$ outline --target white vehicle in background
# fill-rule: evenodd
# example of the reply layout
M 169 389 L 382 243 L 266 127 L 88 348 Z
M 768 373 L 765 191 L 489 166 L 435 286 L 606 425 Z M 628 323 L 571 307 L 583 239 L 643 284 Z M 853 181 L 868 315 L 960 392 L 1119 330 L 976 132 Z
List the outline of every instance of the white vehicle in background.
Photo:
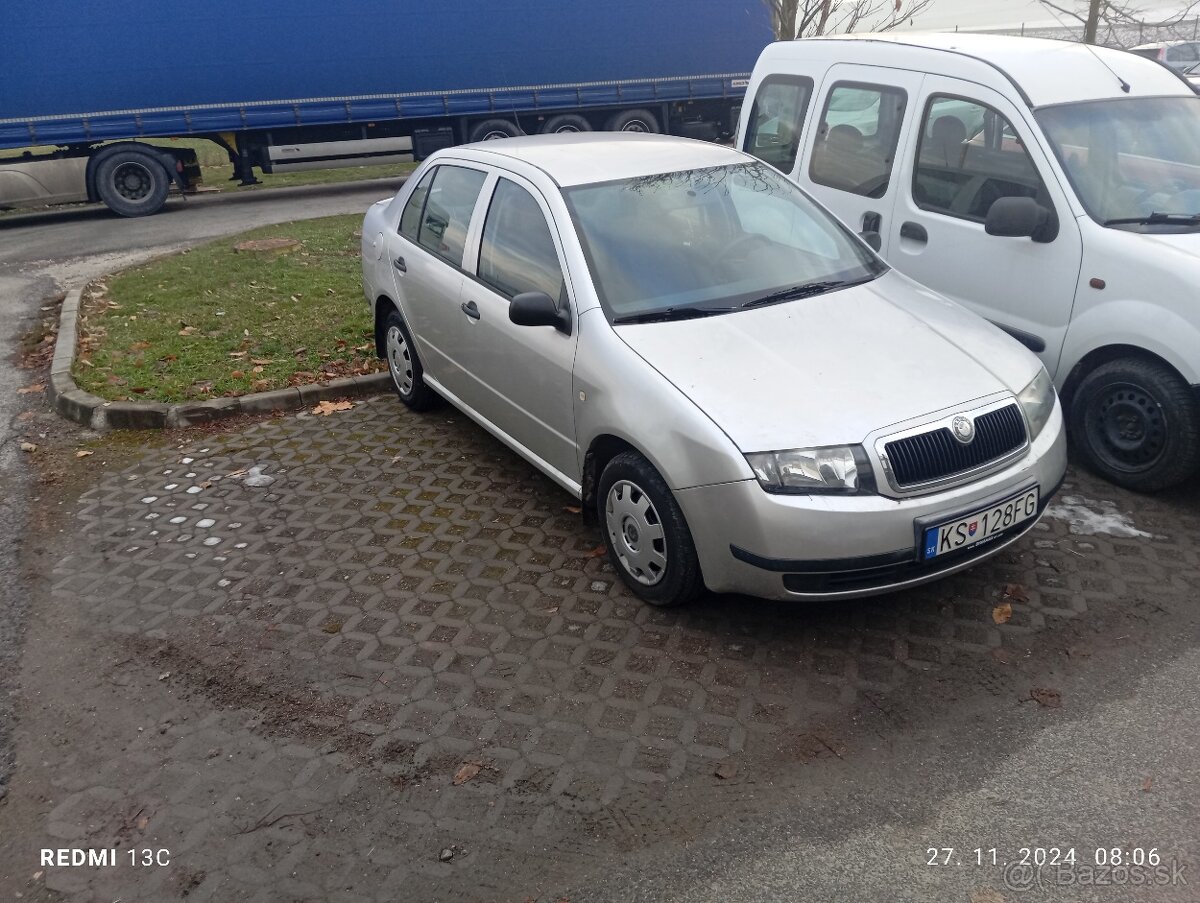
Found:
M 1058 41 L 966 34 L 885 35 L 812 39 L 778 43 L 765 48 L 754 71 L 738 129 L 737 146 L 783 171 L 869 240 L 896 269 L 991 320 L 1039 354 L 1064 399 L 1073 443 L 1089 466 L 1119 485 L 1148 492 L 1176 485 L 1196 471 L 1200 458 L 1200 99 L 1180 73 L 1131 53 Z
M 35 159 L 31 157 L 27 160 L 23 160 L 0 167 L 0 209 L 88 201 L 85 178 L 88 158 Z

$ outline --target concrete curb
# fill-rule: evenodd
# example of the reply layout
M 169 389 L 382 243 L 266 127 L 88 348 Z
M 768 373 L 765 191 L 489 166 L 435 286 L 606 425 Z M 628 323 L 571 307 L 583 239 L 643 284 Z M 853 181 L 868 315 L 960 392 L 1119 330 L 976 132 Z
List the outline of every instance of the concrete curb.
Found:
M 51 366 L 49 393 L 53 408 L 63 417 L 97 430 L 120 429 L 158 429 L 184 427 L 215 421 L 242 413 L 282 412 L 303 410 L 323 400 L 376 394 L 388 391 L 392 384 L 388 373 L 337 379 L 299 387 L 250 394 L 243 396 L 174 404 L 106 400 L 82 390 L 74 383 L 71 373 L 78 337 L 78 319 L 82 293 L 79 288 L 68 292 L 61 309 L 59 329 Z

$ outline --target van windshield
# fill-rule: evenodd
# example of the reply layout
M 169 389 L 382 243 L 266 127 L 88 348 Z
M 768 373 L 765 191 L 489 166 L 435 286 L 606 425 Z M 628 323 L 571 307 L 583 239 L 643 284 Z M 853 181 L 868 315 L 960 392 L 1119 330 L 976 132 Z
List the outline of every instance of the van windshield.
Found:
M 1044 108 L 1035 114 L 1088 213 L 1105 226 L 1143 231 L 1175 231 L 1200 227 L 1200 97 L 1158 97 L 1077 103 Z

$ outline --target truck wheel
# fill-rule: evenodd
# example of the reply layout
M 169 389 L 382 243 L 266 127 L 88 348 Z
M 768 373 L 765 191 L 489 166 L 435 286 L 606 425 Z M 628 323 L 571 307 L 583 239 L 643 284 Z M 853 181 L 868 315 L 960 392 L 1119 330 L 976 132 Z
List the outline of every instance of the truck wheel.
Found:
M 170 177 L 163 165 L 151 154 L 133 149 L 116 152 L 102 160 L 96 171 L 96 190 L 102 202 L 114 212 L 124 217 L 135 217 L 153 214 L 161 210 L 166 201 L 170 185 Z
M 704 587 L 696 549 L 683 513 L 662 476 L 641 454 L 628 451 L 617 455 L 606 465 L 600 477 L 597 494 L 597 515 L 603 529 L 609 558 L 626 586 L 638 597 L 649 604 L 662 607 L 680 605 L 693 599 Z
M 1174 371 L 1155 361 L 1126 357 L 1103 364 L 1084 377 L 1073 394 L 1070 413 L 1071 435 L 1087 465 L 1110 481 L 1136 491 L 1157 491 L 1176 485 L 1188 477 L 1200 462 L 1200 412 L 1188 386 Z
M 650 111 L 646 109 L 635 109 L 616 113 L 608 119 L 605 128 L 609 131 L 620 131 L 658 134 L 661 130 L 660 125 L 656 116 Z
M 561 114 L 550 118 L 545 122 L 541 131 L 542 134 L 587 132 L 592 130 L 591 125 L 585 117 L 577 114 Z
M 523 134 L 519 127 L 514 122 L 502 119 L 489 119 L 478 123 L 471 130 L 468 137 L 471 143 L 482 141 L 493 140 L 519 136 Z

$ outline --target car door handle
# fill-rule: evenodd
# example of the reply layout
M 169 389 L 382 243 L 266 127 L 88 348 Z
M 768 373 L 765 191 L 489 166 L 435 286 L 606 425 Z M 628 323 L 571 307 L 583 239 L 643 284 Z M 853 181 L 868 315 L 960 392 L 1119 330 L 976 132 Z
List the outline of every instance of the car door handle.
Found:
M 461 311 L 469 317 L 476 320 L 480 319 L 480 313 L 476 303 L 477 302 L 471 301 L 461 303 Z
M 914 222 L 905 222 L 901 225 L 900 232 L 901 238 L 905 238 L 922 243 L 928 242 L 928 234 L 926 228 Z
M 396 257 L 393 261 L 393 265 L 399 272 L 407 272 L 406 260 L 402 257 Z

